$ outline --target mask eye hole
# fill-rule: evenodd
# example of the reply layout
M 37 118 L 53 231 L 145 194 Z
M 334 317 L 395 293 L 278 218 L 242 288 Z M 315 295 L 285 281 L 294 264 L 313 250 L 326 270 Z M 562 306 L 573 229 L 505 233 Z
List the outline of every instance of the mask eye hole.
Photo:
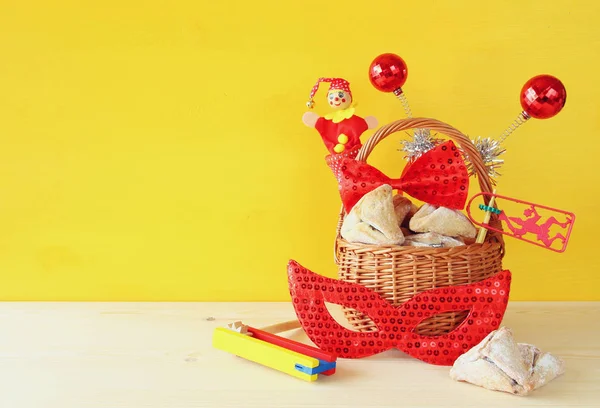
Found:
M 330 315 L 334 318 L 335 322 L 344 328 L 356 332 L 361 332 L 357 326 L 351 324 L 348 317 L 353 316 L 355 314 L 358 316 L 364 316 L 358 312 L 347 308 L 345 308 L 338 304 L 327 302 L 323 302 L 326 308 Z M 379 331 L 376 327 L 374 329 L 368 331 Z M 368 317 L 364 317 L 370 321 L 372 321 Z
M 456 328 L 466 319 L 469 314 L 469 310 L 462 310 L 464 311 L 450 312 L 445 312 L 435 315 L 429 317 L 420 322 L 420 323 L 415 330 L 416 333 L 423 336 L 437 336 L 441 335 L 439 327 L 448 325 L 448 320 L 453 322 L 450 326 L 450 331 L 452 331 Z
M 344 97 L 344 93 L 343 92 L 339 92 L 339 95 L 338 93 L 339 98 L 343 98 Z

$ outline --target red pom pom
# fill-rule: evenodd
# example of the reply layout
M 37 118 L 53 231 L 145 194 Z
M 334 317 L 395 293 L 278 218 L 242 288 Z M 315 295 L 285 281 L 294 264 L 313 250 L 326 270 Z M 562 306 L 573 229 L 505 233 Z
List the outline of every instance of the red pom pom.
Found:
M 403 59 L 397 55 L 390 53 L 386 53 L 375 58 L 371 64 L 369 70 L 369 77 L 372 85 L 381 92 L 392 92 L 401 88 L 407 80 L 407 66 Z
M 529 116 L 539 119 L 545 119 L 553 117 L 561 111 L 565 104 L 566 100 L 566 89 L 560 80 L 550 75 L 540 75 L 532 78 L 523 86 L 520 96 L 520 102 L 523 109 Z

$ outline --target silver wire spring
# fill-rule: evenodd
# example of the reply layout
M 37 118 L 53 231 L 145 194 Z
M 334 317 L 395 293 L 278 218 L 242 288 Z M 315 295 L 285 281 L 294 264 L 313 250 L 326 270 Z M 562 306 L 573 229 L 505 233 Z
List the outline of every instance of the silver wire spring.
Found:
M 517 117 L 510 125 L 501 135 L 499 140 L 499 144 L 502 144 L 506 138 L 512 134 L 515 130 L 527 121 L 530 117 L 527 113 L 523 111 Z
M 412 114 L 408 100 L 403 92 L 400 88 L 394 91 L 395 96 L 399 99 L 404 109 L 407 118 L 412 118 Z

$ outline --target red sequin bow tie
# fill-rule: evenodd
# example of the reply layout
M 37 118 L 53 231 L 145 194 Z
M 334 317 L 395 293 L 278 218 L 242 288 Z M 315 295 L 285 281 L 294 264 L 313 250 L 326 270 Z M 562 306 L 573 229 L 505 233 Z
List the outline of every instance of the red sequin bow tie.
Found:
M 451 366 L 458 357 L 480 342 L 490 333 L 498 328 L 503 318 L 509 297 L 511 274 L 508 270 L 501 271 L 487 279 L 476 283 L 429 290 L 418 294 L 398 307 L 394 307 L 377 293 L 359 284 L 327 278 L 314 273 L 292 260 L 288 265 L 289 288 L 296 314 L 305 332 L 317 347 L 343 358 L 362 358 L 396 348 L 414 357 L 431 364 Z M 458 312 L 465 310 L 470 311 L 466 319 L 449 333 L 437 336 L 426 336 L 415 333 L 415 329 L 423 320 L 443 312 Z M 372 320 L 378 330 L 371 332 L 358 332 L 342 327 L 328 312 L 325 302 L 337 304 L 364 314 Z
M 463 209 L 468 195 L 469 178 L 466 167 L 459 151 L 452 141 L 447 141 L 428 151 L 406 167 L 402 177 L 398 179 L 391 179 L 374 167 L 364 162 L 358 161 L 351 157 L 343 158 L 341 163 L 335 163 L 335 170 L 332 163 L 328 163 L 336 175 L 342 202 L 347 213 L 367 193 L 384 184 L 389 184 L 394 189 L 405 192 L 414 198 L 433 205 L 456 209 Z

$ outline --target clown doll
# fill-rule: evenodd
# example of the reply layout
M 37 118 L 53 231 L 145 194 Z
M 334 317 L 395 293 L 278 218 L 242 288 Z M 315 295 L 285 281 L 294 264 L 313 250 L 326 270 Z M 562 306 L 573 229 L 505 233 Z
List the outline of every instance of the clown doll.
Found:
M 375 117 L 370 116 L 363 119 L 355 114 L 355 109 L 348 81 L 340 78 L 320 78 L 310 92 L 310 99 L 307 103 L 308 108 L 312 109 L 314 105 L 313 98 L 318 89 L 321 82 L 329 82 L 330 85 L 327 96 L 328 105 L 335 111 L 322 117 L 313 112 L 306 112 L 302 119 L 306 126 L 315 128 L 321 136 L 324 143 L 332 157 L 342 154 L 346 156 L 355 156 L 361 146 L 360 136 L 367 130 L 375 128 L 378 123 Z

